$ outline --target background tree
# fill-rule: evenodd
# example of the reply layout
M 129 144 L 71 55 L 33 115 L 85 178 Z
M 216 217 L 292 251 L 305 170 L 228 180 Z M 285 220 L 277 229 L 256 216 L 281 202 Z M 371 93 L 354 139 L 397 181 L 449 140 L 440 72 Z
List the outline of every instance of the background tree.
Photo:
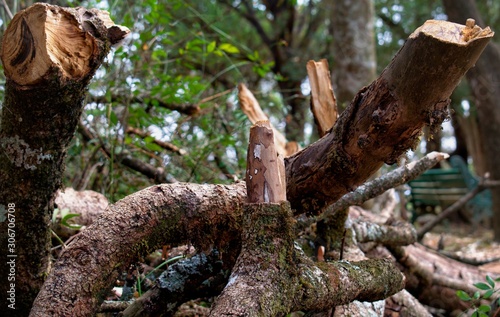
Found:
M 484 54 L 473 69 L 467 73 L 467 79 L 471 88 L 471 92 L 475 102 L 478 117 L 480 137 L 479 143 L 483 144 L 486 166 L 487 170 L 490 174 L 492 179 L 500 179 L 500 167 L 497 163 L 496 158 L 500 155 L 499 151 L 500 143 L 500 105 L 498 101 L 500 97 L 500 47 L 495 43 L 491 43 L 485 50 Z M 457 21 L 465 16 L 472 16 L 481 26 L 485 23 L 475 5 L 475 1 L 471 0 L 466 0 L 453 2 L 445 0 L 443 2 L 450 20 Z M 500 242 L 500 188 L 492 188 L 493 208 L 493 227 L 496 241 Z

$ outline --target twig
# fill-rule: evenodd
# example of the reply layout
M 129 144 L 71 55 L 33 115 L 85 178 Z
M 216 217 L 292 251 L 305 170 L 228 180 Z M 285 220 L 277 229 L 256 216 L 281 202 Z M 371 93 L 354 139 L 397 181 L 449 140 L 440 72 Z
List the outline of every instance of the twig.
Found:
M 7 2 L 6 4 L 6 0 L 2 0 L 2 2 L 4 9 L 9 17 L 11 21 L 13 19 L 13 15 L 9 8 Z
M 398 168 L 370 182 L 364 184 L 352 192 L 346 194 L 333 204 L 328 207 L 327 210 L 316 220 L 329 220 L 338 211 L 353 205 L 360 205 L 366 201 L 379 195 L 390 189 L 406 183 L 411 180 L 415 179 L 427 170 L 431 168 L 439 162 L 449 157 L 447 153 L 431 152 L 421 159 Z

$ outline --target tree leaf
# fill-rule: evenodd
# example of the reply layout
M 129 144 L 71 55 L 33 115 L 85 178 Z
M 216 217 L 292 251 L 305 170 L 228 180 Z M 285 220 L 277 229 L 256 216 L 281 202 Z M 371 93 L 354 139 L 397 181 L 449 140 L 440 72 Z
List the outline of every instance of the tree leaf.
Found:
M 235 54 L 240 52 L 238 48 L 235 46 L 229 43 L 223 43 L 219 45 L 219 49 L 225 51 L 226 53 Z
M 495 288 L 495 281 L 488 275 L 486 275 L 486 280 L 491 287 L 491 288 Z
M 488 305 L 483 305 L 479 306 L 477 310 L 481 312 L 489 312 L 491 309 L 492 308 Z
M 488 299 L 493 295 L 495 291 L 494 289 L 489 289 L 491 290 L 486 291 L 483 296 L 484 299 Z
M 212 53 L 216 47 L 216 41 L 213 41 L 207 45 L 207 53 Z
M 456 293 L 459 298 L 463 301 L 471 301 L 471 297 L 464 291 L 462 290 L 458 290 Z
M 482 283 L 477 283 L 473 284 L 475 287 L 481 290 L 487 290 L 491 289 L 490 285 L 480 282 Z

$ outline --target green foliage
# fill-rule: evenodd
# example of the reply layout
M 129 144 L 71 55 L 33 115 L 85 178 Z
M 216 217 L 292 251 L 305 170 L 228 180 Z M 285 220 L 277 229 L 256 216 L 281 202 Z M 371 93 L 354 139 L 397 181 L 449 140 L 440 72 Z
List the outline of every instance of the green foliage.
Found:
M 80 185 L 105 194 L 113 202 L 154 182 L 137 171 L 121 164 L 120 158 L 131 158 L 165 170 L 165 175 L 177 180 L 205 183 L 231 183 L 234 177 L 244 178 L 247 138 L 250 124 L 238 105 L 236 86 L 243 82 L 251 89 L 274 125 L 283 131 L 286 124 L 287 103 L 299 93 L 290 89 L 288 83 L 292 81 L 303 82 L 306 77 L 305 64 L 309 59 L 331 58 L 330 44 L 333 40 L 330 28 L 331 11 L 325 10 L 328 1 L 287 1 L 282 4 L 294 7 L 294 31 L 288 34 L 283 27 L 289 22 L 285 10 L 275 16 L 268 11 L 262 2 L 250 2 L 254 23 L 246 19 L 247 8 L 238 2 L 214 0 L 207 1 L 161 0 L 132 1 L 70 0 L 57 3 L 63 6 L 79 6 L 108 10 L 115 23 L 127 26 L 132 32 L 128 41 L 111 53 L 92 81 L 81 120 L 83 125 L 93 133 L 94 139 L 88 140 L 79 132 L 68 151 L 65 185 L 70 186 Z M 381 71 L 411 32 L 429 18 L 444 18 L 441 2 L 436 0 L 403 1 L 399 0 L 376 0 L 377 63 Z M 487 24 L 499 29 L 500 3 L 489 0 L 477 3 Z M 159 146 L 156 140 L 167 142 L 186 151 L 184 156 Z M 179 110 L 186 106 L 199 107 L 199 113 L 189 115 Z M 14 13 L 33 3 L 29 2 L 14 2 L 18 5 L 9 9 Z M 150 136 L 142 137 L 127 132 L 128 128 L 140 129 Z M 3 100 L 5 77 L 0 72 L 0 99 Z M 10 19 L 3 10 L 0 18 L 4 29 Z M 467 91 L 461 99 L 470 98 Z
M 466 292 L 462 290 L 458 290 L 456 293 L 460 300 L 467 302 L 470 302 L 470 306 L 469 310 L 474 310 L 471 316 L 476 317 L 487 317 L 491 309 L 490 305 L 481 304 L 481 300 L 491 300 L 496 293 L 497 297 L 493 300 L 497 302 L 497 306 L 500 306 L 500 296 L 498 296 L 500 292 L 500 288 L 496 288 L 496 282 L 500 282 L 500 277 L 495 279 L 494 279 L 487 275 L 485 279 L 486 283 L 481 282 L 473 284 L 478 290 L 471 296 Z
M 70 211 L 68 208 L 62 209 L 55 208 L 52 217 L 52 221 L 54 224 L 59 216 L 61 219 L 61 225 L 65 226 L 71 229 L 75 229 L 76 230 L 81 228 L 82 226 L 77 224 L 69 223 L 69 220 L 73 218 L 81 216 L 79 215 L 81 214 L 76 214 L 70 213 Z

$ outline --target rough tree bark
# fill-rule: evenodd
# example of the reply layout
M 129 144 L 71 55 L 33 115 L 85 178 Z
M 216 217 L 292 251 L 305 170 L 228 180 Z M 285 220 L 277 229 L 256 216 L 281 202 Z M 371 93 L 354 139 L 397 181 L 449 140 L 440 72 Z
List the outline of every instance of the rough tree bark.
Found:
M 50 222 L 55 193 L 61 184 L 66 148 L 72 138 L 83 107 L 83 100 L 87 84 L 107 54 L 112 43 L 121 39 L 129 31 L 115 26 L 107 13 L 99 10 L 67 9 L 45 4 L 37 4 L 18 13 L 11 22 L 3 37 L 1 56 L 6 77 L 5 98 L 2 109 L 2 120 L 0 134 L 0 184 L 0 212 L 4 215 L 8 213 L 8 220 L 0 222 L 2 264 L 0 270 L 2 300 L 1 311 L 8 312 L 10 316 L 26 316 L 49 270 Z M 7 304 L 13 304 L 14 310 L 9 310 Z
M 490 43 L 485 49 L 481 58 L 477 61 L 476 66 L 467 73 L 467 79 L 471 88 L 477 109 L 480 137 L 479 141 L 483 143 L 483 148 L 485 155 L 486 167 L 490 174 L 491 180 L 500 180 L 500 164 L 496 161 L 500 154 L 500 107 L 500 47 L 494 43 Z M 451 21 L 461 20 L 471 17 L 476 20 L 480 26 L 485 26 L 473 0 L 459 0 L 455 1 L 447 0 L 443 0 L 446 13 Z M 500 242 L 500 188 L 492 188 L 493 212 L 492 223 L 495 241 Z
M 374 33 L 375 11 L 373 0 L 338 0 L 329 2 L 331 18 L 330 31 L 333 37 L 331 51 L 334 55 L 333 72 L 333 79 L 334 87 L 340 108 L 341 113 L 361 88 L 373 81 L 376 77 L 376 65 L 375 42 L 376 37 Z
M 307 211 L 316 213 L 365 179 L 384 162 L 392 162 L 413 144 L 424 124 L 439 125 L 446 115 L 447 98 L 465 71 L 472 66 L 491 36 L 487 34 L 466 42 L 461 36 L 462 26 L 439 21 L 425 25 L 414 34 L 379 79 L 369 87 L 361 91 L 330 133 L 321 140 L 288 160 L 287 171 L 287 194 L 297 212 Z M 89 316 L 95 311 L 104 294 L 123 267 L 163 243 L 181 243 L 190 239 L 199 250 L 207 250 L 215 246 L 221 250 L 224 263 L 230 268 L 239 250 L 242 219 L 241 210 L 245 189 L 243 183 L 231 186 L 178 184 L 154 186 L 130 196 L 109 207 L 96 222 L 75 239 L 61 255 L 39 294 L 32 311 L 32 316 Z M 383 298 L 400 289 L 399 271 L 387 260 L 354 264 L 361 269 L 357 274 L 346 262 L 318 267 L 295 249 L 294 254 L 297 266 L 302 267 L 298 293 L 302 291 L 301 305 L 307 309 L 325 309 L 357 299 L 372 300 Z M 68 111 L 60 106 L 44 110 L 54 115 L 58 111 Z M 446 32 L 436 32 L 433 28 L 437 23 Z M 74 121 L 75 126 L 80 112 L 73 109 Z M 434 71 L 441 66 L 446 72 Z M 14 183 L 20 188 L 27 185 Z M 44 136 L 54 134 L 52 130 Z M 446 35 L 453 35 L 451 41 Z
M 388 66 L 376 81 L 359 92 L 350 105 L 341 115 L 331 132 L 309 147 L 285 159 L 287 175 L 287 193 L 290 203 L 297 213 L 305 212 L 317 214 L 344 194 L 354 189 L 381 167 L 383 163 L 393 164 L 410 148 L 414 148 L 418 143 L 422 128 L 426 124 L 435 129 L 448 117 L 447 107 L 451 93 L 467 70 L 472 67 L 493 34 L 489 29 L 469 39 L 462 35 L 464 26 L 444 21 L 429 20 L 412 34 Z

